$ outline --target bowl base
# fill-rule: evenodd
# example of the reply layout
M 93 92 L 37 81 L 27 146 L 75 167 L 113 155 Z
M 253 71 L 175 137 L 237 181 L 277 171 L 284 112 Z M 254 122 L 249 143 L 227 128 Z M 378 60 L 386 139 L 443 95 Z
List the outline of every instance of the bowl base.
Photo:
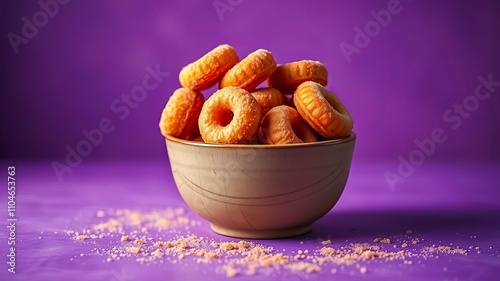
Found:
M 312 224 L 305 225 L 297 227 L 276 229 L 250 229 L 230 228 L 218 225 L 211 223 L 211 230 L 218 234 L 237 238 L 258 239 L 271 239 L 284 238 L 296 236 L 301 235 L 308 232 L 312 229 Z

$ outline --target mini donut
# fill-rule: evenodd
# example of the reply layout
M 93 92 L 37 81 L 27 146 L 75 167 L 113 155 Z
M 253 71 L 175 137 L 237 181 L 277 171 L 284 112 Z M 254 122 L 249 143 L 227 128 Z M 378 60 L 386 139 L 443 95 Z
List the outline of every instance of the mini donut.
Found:
M 263 119 L 259 133 L 259 141 L 266 144 L 287 144 L 294 143 L 315 142 L 318 140 L 315 131 L 304 121 L 296 110 L 288 106 L 283 105 L 274 107 L 267 112 Z
M 231 86 L 219 90 L 207 99 L 202 108 L 198 123 L 201 135 L 204 141 L 208 143 L 233 144 L 252 142 L 257 134 L 260 125 L 261 117 L 261 113 L 259 105 L 255 98 L 246 90 L 236 87 Z
M 292 62 L 278 66 L 276 70 L 267 80 L 267 85 L 270 87 L 275 87 L 283 93 L 293 93 L 300 84 L 306 81 L 314 81 L 326 87 L 328 80 L 328 73 L 326 68 L 321 62 L 310 60 L 302 60 L 300 61 Z
M 194 90 L 201 90 L 209 88 L 217 83 L 228 70 L 238 63 L 239 59 L 233 47 L 226 44 L 218 46 L 194 62 L 189 64 L 182 69 L 179 74 L 179 81 L 182 86 Z
M 277 66 L 272 54 L 268 51 L 264 49 L 258 49 L 242 60 L 228 71 L 222 78 L 220 82 L 219 88 L 222 88 L 230 86 L 234 86 L 239 87 L 248 91 L 255 89 L 259 84 L 267 79 L 275 70 Z
M 298 112 L 306 122 L 320 134 L 325 137 L 331 139 L 346 137 L 351 133 L 353 126 L 353 120 L 349 112 L 341 102 L 337 96 L 318 83 L 310 81 L 308 81 L 299 85 L 296 90 L 294 96 L 294 103 Z
M 262 88 L 254 90 L 250 92 L 255 99 L 256 99 L 259 104 L 261 111 L 262 116 L 263 116 L 272 108 L 279 105 L 283 105 L 285 101 L 284 97 L 281 93 L 281 92 L 274 88 L 269 87 L 267 88 Z
M 183 139 L 190 139 L 199 135 L 199 130 L 197 125 L 197 121 L 201 111 L 204 101 L 204 97 L 201 93 L 185 88 L 179 88 L 172 94 L 163 110 L 159 124 L 160 130 L 163 136 L 169 135 Z

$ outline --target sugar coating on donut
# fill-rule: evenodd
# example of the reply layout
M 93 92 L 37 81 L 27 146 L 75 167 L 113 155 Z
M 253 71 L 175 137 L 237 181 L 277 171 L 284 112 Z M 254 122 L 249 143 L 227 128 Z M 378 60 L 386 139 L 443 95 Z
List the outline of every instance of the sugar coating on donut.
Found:
M 337 96 L 318 83 L 310 81 L 300 84 L 294 95 L 294 103 L 298 112 L 308 124 L 324 137 L 331 139 L 346 137 L 351 133 L 354 124 L 352 117 L 348 111 Z
M 280 65 L 277 68 L 267 80 L 267 86 L 276 88 L 284 93 L 293 93 L 300 84 L 306 81 L 313 81 L 325 86 L 328 84 L 328 73 L 326 68 L 320 61 L 306 60 L 302 60 Z
M 166 137 L 168 135 L 184 139 L 190 139 L 199 135 L 199 130 L 197 125 L 197 121 L 201 111 L 202 106 L 204 102 L 204 98 L 201 93 L 184 88 L 179 88 L 172 94 L 164 108 L 160 120 L 159 125 L 162 135 Z
M 229 70 L 222 78 L 220 82 L 219 88 L 222 88 L 230 86 L 234 86 L 242 88 L 248 91 L 255 89 L 258 85 L 267 79 L 276 69 L 277 65 L 271 52 L 264 49 L 258 49 L 247 56 Z
M 259 142 L 267 144 L 288 144 L 295 143 L 314 142 L 318 141 L 315 131 L 304 121 L 295 109 L 285 105 L 281 105 L 271 108 L 263 118 L 259 134 Z
M 182 69 L 179 74 L 179 81 L 182 86 L 194 90 L 199 90 L 206 89 L 216 84 L 229 69 L 238 63 L 239 59 L 233 47 L 226 44 L 218 46 L 194 62 L 189 64 Z
M 258 131 L 261 119 L 261 113 L 259 105 L 253 96 L 246 90 L 236 87 L 227 87 L 217 91 L 207 99 L 202 108 L 198 123 L 201 135 L 204 141 L 208 143 L 233 144 L 244 143 L 248 143 L 254 140 Z
M 250 92 L 258 102 L 261 109 L 262 117 L 272 108 L 276 106 L 283 105 L 285 102 L 284 96 L 277 89 L 270 87 L 262 88 L 256 89 Z

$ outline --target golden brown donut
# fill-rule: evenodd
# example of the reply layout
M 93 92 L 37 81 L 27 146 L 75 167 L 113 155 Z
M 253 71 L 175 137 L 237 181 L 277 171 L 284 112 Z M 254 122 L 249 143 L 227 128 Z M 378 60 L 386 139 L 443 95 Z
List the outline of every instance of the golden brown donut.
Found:
M 160 130 L 163 136 L 169 135 L 183 139 L 190 139 L 199 135 L 199 131 L 197 123 L 204 101 L 204 97 L 201 93 L 184 88 L 179 88 L 172 94 L 163 110 L 159 124 Z
M 259 133 L 259 141 L 266 144 L 289 144 L 294 143 L 315 142 L 318 140 L 315 132 L 301 117 L 296 110 L 288 106 L 282 105 L 274 107 L 264 116 Z
M 258 103 L 250 93 L 243 89 L 231 86 L 219 90 L 207 99 L 202 108 L 198 123 L 201 135 L 204 141 L 209 143 L 235 144 L 240 143 L 248 143 L 254 140 L 259 129 L 261 118 L 261 111 Z
M 329 91 L 321 85 L 315 82 L 308 81 L 299 85 L 294 94 L 294 103 L 297 110 L 304 120 L 319 133 L 325 137 L 331 139 L 347 137 L 351 133 L 353 126 L 353 119 L 348 111 L 335 94 Z
M 272 108 L 279 105 L 283 105 L 285 101 L 283 96 L 280 91 L 274 88 L 270 87 L 266 88 L 262 88 L 256 89 L 250 92 L 258 102 L 261 109 L 261 113 L 263 117 L 271 108 Z
M 270 87 L 275 87 L 283 93 L 293 93 L 300 84 L 306 81 L 314 81 L 326 87 L 328 80 L 328 73 L 326 68 L 321 62 L 310 60 L 302 60 L 300 61 L 292 62 L 278 66 L 276 70 L 267 80 L 267 85 Z
M 250 54 L 229 70 L 222 78 L 220 82 L 219 88 L 222 88 L 230 86 L 234 86 L 239 87 L 248 91 L 255 89 L 259 84 L 267 79 L 275 70 L 277 66 L 272 54 L 268 51 L 263 49 L 258 49 Z
M 194 62 L 189 64 L 182 69 L 179 74 L 179 81 L 182 86 L 194 90 L 201 90 L 206 89 L 216 84 L 227 71 L 236 64 L 238 63 L 239 59 L 233 47 L 226 44 L 218 46 Z

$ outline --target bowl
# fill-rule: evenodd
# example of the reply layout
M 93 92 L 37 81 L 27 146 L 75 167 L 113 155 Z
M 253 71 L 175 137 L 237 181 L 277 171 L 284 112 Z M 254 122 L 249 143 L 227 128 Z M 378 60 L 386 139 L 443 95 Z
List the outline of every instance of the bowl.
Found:
M 225 145 L 183 140 L 170 136 L 166 138 L 166 145 L 172 173 L 179 192 L 186 203 L 197 214 L 211 223 L 211 230 L 222 235 L 241 238 L 260 239 L 282 238 L 300 235 L 311 230 L 313 222 L 327 214 L 337 202 L 343 191 L 348 178 L 356 136 L 354 132 L 347 138 L 312 143 L 277 145 L 239 145 L 231 144 Z

